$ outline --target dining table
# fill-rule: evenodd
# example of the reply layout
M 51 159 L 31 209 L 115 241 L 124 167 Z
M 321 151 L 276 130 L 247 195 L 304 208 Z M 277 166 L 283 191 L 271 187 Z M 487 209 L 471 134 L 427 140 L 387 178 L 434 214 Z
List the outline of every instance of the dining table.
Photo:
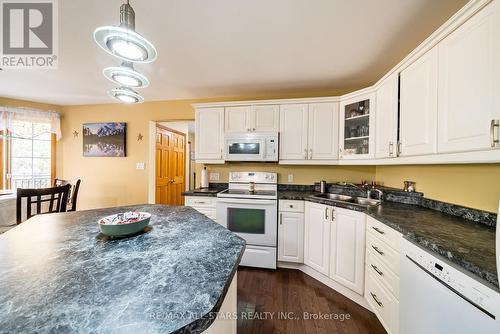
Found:
M 209 328 L 216 318 L 213 314 L 218 312 L 234 277 L 245 248 L 245 240 L 190 207 L 180 206 L 152 205 L 147 204 L 62 213 L 44 214 L 33 217 L 0 236 L 0 333 L 200 333 Z M 146 212 L 152 213 L 149 225 L 137 235 L 121 238 L 114 238 L 101 234 L 98 222 L 101 217 L 129 211 Z

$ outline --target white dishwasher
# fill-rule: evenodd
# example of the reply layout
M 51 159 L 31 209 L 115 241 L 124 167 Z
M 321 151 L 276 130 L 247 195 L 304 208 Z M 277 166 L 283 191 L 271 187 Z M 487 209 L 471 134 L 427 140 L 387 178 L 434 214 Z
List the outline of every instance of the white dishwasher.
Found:
M 402 247 L 400 286 L 400 334 L 451 334 L 500 334 L 500 294 L 496 291 L 479 282 L 467 274 L 454 268 L 447 263 L 403 238 Z

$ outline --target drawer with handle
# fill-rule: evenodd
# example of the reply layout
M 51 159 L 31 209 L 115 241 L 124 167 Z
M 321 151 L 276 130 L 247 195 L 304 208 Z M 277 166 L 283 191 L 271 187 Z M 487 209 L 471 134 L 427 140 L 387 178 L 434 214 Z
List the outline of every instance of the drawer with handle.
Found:
M 400 272 L 400 254 L 393 249 L 393 248 L 388 246 L 388 244 L 382 241 L 370 233 L 367 234 L 366 248 L 377 258 L 381 261 L 387 266 L 398 276 Z
M 377 315 L 379 319 L 389 334 L 397 334 L 399 330 L 399 303 L 382 285 L 374 276 L 372 272 L 367 268 L 367 274 L 365 290 L 365 297 L 372 308 Z
M 186 206 L 199 207 L 205 207 L 216 208 L 216 203 L 217 199 L 216 197 L 212 197 L 192 196 L 188 196 L 190 197 L 185 197 L 185 204 Z
M 384 224 L 369 216 L 367 216 L 367 231 L 375 235 L 394 249 L 399 252 L 402 238 L 402 234 Z
M 367 248 L 366 255 L 366 265 L 369 271 L 371 271 L 374 277 L 375 277 L 383 284 L 385 288 L 389 291 L 399 300 L 399 286 L 400 280 L 398 276 L 374 254 L 372 249 Z
M 296 200 L 279 200 L 279 209 L 280 211 L 291 212 L 304 212 L 304 201 Z

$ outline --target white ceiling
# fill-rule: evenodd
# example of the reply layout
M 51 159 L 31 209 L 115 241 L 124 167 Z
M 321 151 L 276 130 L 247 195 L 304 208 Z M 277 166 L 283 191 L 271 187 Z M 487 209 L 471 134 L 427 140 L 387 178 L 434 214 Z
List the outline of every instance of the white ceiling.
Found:
M 136 13 L 136 30 L 154 43 L 160 56 L 154 63 L 135 67 L 150 78 L 152 84 L 141 92 L 147 100 L 157 100 L 234 96 L 269 96 L 283 94 L 304 94 L 317 91 L 342 91 L 364 87 L 373 83 L 398 62 L 464 4 L 464 0 L 214 0 L 131 0 Z M 118 24 L 120 0 L 59 0 L 59 70 L 5 70 L 0 72 L 0 96 L 64 105 L 75 104 L 114 103 L 105 93 L 114 85 L 100 74 L 103 67 L 119 64 L 118 60 L 102 51 L 93 40 L 92 33 L 97 26 Z

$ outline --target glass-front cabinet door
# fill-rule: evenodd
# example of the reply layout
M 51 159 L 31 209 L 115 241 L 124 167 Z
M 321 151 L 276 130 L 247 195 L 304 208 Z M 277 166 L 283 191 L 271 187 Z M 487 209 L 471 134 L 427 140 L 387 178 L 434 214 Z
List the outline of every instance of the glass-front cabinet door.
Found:
M 374 152 L 375 108 L 375 93 L 370 93 L 358 97 L 349 99 L 341 102 L 340 125 L 339 155 L 340 159 L 362 159 L 374 157 Z

